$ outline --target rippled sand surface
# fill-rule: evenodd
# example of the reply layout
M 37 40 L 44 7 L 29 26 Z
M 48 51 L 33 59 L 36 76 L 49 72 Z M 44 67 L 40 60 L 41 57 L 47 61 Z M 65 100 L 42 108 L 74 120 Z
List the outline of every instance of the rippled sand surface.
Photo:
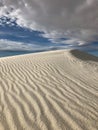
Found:
M 0 130 L 98 130 L 98 58 L 84 53 L 77 50 L 72 50 L 66 51 L 62 50 L 60 51 L 56 51 L 46 52 L 35 54 L 31 54 L 2 58 L 0 58 Z

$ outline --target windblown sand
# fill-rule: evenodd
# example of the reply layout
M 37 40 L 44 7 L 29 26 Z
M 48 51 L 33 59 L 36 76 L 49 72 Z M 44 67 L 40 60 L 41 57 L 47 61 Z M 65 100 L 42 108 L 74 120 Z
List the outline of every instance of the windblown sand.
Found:
M 0 58 L 0 130 L 98 130 L 98 58 L 84 53 L 77 50 L 73 50 L 67 51 L 62 50 L 60 51 L 56 51 L 46 52 L 35 54 L 29 54 L 25 55 L 8 57 L 4 58 Z

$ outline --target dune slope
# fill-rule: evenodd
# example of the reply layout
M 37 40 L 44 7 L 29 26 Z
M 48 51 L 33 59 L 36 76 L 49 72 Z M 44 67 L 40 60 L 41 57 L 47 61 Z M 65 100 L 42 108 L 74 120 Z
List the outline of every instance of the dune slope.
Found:
M 98 130 L 98 58 L 84 53 L 77 50 L 73 50 L 67 51 L 61 50 L 63 51 L 54 51 L 35 54 L 31 54 L 2 58 L 0 60 L 0 130 Z

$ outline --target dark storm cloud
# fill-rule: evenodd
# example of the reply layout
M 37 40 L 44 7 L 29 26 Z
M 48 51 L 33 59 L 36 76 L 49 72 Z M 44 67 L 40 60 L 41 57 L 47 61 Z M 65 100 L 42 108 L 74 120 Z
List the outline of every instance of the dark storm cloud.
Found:
M 95 37 L 98 37 L 98 0 L 3 0 L 0 5 L 1 7 L 0 11 L 0 15 L 1 17 L 5 15 L 7 17 L 9 17 L 13 19 L 17 19 L 16 21 L 19 26 L 26 27 L 35 30 L 39 31 L 43 31 L 45 33 L 41 36 L 48 38 L 53 42 L 57 42 L 56 43 L 60 42 L 60 39 L 67 38 L 71 39 L 71 45 L 73 39 L 73 43 L 74 45 L 76 39 L 78 45 L 82 45 L 81 43 L 85 44 L 89 42 L 91 42 L 95 40 L 97 41 L 98 39 Z M 66 43 L 66 40 L 61 40 L 61 42 Z

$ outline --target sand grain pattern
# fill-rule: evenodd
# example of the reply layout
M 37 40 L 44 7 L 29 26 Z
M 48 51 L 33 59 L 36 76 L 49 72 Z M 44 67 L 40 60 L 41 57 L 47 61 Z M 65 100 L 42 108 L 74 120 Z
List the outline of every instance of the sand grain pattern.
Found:
M 31 54 L 1 58 L 0 59 L 0 130 L 98 130 L 98 58 L 84 53 L 77 50 L 72 50 L 68 51 L 63 50 L 57 51 L 46 52 L 35 54 Z

